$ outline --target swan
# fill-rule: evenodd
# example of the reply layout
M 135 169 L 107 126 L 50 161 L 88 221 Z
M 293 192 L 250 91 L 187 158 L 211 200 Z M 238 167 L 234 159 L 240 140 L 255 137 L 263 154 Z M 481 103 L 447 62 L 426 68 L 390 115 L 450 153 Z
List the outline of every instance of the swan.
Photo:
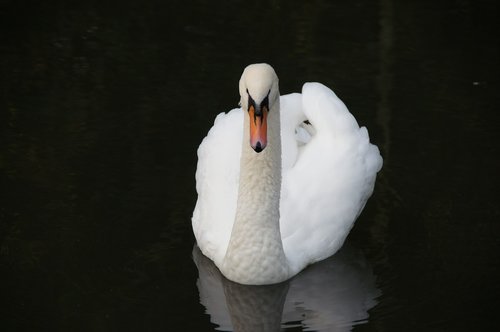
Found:
M 292 277 L 309 265 L 333 255 L 341 246 L 373 190 L 377 172 L 382 168 L 382 158 L 377 147 L 370 143 L 367 129 L 359 126 L 342 101 L 327 87 L 319 83 L 305 83 L 301 94 L 295 93 L 280 97 L 277 76 L 270 64 L 250 64 L 244 70 L 239 82 L 240 108 L 218 115 L 212 127 L 198 148 L 198 162 L 195 176 L 198 197 L 192 218 L 193 231 L 198 245 L 203 254 L 212 260 L 226 278 L 240 284 L 259 285 L 279 283 Z

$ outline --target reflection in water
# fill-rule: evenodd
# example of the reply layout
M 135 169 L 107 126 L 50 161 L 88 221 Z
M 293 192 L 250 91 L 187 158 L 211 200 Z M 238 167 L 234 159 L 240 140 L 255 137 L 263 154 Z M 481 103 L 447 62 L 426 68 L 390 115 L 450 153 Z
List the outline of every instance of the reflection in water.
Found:
M 278 331 L 283 328 L 301 327 L 308 330 L 327 331 L 350 331 L 354 325 L 366 322 L 368 318 L 368 310 L 376 305 L 380 290 L 376 288 L 374 274 L 361 253 L 346 245 L 334 256 L 311 266 L 289 281 L 279 284 L 263 286 L 250 286 L 237 284 L 224 278 L 212 261 L 205 257 L 195 244 L 193 251 L 193 258 L 199 272 L 199 278 L 197 284 L 200 296 L 200 301 L 205 307 L 207 312 L 211 317 L 211 321 L 219 326 L 217 330 L 228 331 Z

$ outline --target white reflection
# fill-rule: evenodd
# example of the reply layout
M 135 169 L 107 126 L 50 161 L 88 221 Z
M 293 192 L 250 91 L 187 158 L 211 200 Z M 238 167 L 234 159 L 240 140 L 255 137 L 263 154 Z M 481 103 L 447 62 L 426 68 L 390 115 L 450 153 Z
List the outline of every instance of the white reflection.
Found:
M 224 278 L 212 261 L 205 257 L 195 244 L 193 251 L 193 258 L 199 272 L 198 286 L 201 302 L 210 316 L 213 323 L 219 326 L 216 330 L 229 331 L 279 331 L 283 328 L 301 326 L 304 330 L 325 331 L 350 331 L 354 325 L 366 322 L 369 316 L 367 311 L 378 303 L 376 299 L 381 293 L 376 287 L 374 274 L 361 253 L 353 248 L 346 246 L 333 256 L 308 268 L 289 281 L 274 285 L 262 286 L 250 286 L 237 284 Z

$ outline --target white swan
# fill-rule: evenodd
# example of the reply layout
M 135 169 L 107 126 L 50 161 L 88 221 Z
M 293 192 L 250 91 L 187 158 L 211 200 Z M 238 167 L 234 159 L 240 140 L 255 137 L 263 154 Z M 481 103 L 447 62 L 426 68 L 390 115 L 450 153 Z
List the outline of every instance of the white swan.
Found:
M 205 256 L 211 258 L 226 278 L 239 283 L 259 285 L 281 282 L 295 275 L 308 265 L 331 256 L 341 247 L 356 218 L 360 213 L 373 190 L 376 174 L 383 164 L 378 148 L 370 143 L 366 127 L 360 128 L 341 100 L 328 88 L 318 83 L 305 83 L 301 94 L 279 95 L 278 79 L 272 67 L 266 64 L 253 64 L 245 69 L 239 82 L 240 108 L 218 115 L 213 126 L 199 147 L 196 180 L 198 198 L 192 219 L 193 230 L 199 247 Z

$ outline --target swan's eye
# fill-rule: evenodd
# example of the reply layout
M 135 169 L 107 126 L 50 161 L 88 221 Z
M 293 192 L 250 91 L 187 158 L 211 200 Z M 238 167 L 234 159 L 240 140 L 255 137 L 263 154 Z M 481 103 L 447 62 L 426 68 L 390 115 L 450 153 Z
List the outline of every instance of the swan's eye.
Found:
M 253 99 L 249 94 L 248 97 L 248 111 L 250 110 L 250 106 L 251 106 L 255 109 L 257 108 L 256 105 L 255 101 Z
M 269 110 L 269 96 L 266 96 L 263 100 L 260 105 L 263 110 L 264 108 L 268 110 Z
M 247 87 L 246 92 L 248 95 L 249 93 L 248 88 Z

